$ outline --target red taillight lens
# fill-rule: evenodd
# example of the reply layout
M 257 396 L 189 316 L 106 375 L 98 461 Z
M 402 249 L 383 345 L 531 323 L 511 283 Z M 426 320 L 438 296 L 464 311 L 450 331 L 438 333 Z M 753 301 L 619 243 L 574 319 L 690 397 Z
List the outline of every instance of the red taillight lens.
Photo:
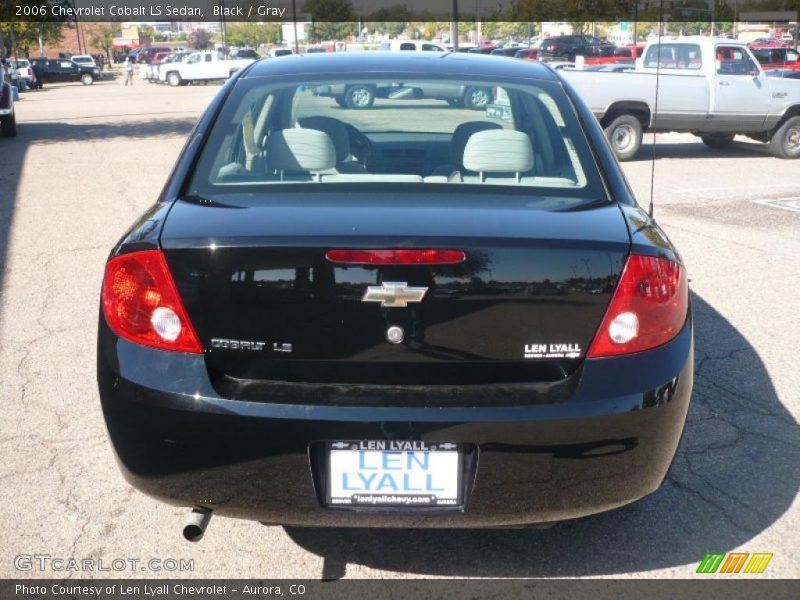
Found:
M 395 265 L 428 265 L 455 264 L 463 262 L 466 258 L 465 252 L 457 250 L 419 249 L 337 249 L 326 252 L 326 258 L 333 263 L 356 264 Z
M 608 357 L 644 351 L 664 344 L 676 336 L 685 323 L 688 309 L 688 282 L 685 270 L 679 264 L 665 258 L 635 255 L 630 255 L 623 269 L 619 282 L 600 327 L 587 353 L 588 358 Z
M 183 305 L 163 254 L 160 250 L 149 250 L 122 255 L 111 259 L 107 264 L 103 283 L 102 302 L 106 320 L 110 328 L 119 336 L 136 343 L 164 350 L 192 353 L 202 353 L 203 349 L 196 335 Z

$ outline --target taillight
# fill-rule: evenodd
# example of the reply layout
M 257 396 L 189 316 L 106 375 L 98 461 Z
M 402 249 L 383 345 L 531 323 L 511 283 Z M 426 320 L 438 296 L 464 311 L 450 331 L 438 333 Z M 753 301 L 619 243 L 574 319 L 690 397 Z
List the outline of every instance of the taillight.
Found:
M 458 250 L 420 249 L 337 249 L 326 252 L 326 258 L 333 263 L 356 264 L 395 265 L 428 265 L 455 264 L 463 262 L 466 258 L 465 252 Z
M 674 338 L 682 328 L 686 320 L 688 308 L 688 282 L 685 270 L 678 263 L 664 258 L 630 254 L 623 269 L 619 282 L 600 327 L 587 353 L 588 358 L 608 357 L 639 352 L 660 346 Z
M 121 255 L 108 261 L 103 282 L 102 301 L 105 317 L 109 326 L 117 335 L 132 342 L 164 350 L 192 353 L 202 353 L 203 349 L 196 335 L 183 305 L 163 254 L 160 250 L 149 250 Z

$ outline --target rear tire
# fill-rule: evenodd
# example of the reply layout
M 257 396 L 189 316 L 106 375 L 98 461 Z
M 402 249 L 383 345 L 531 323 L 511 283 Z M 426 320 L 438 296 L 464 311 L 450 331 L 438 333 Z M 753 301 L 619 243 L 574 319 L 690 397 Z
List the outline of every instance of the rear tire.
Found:
M 614 118 L 604 129 L 605 134 L 618 160 L 623 161 L 631 159 L 636 155 L 641 145 L 643 134 L 642 126 L 638 118 L 630 114 L 623 114 Z
M 15 114 L 11 114 L 0 119 L 0 136 L 5 137 L 15 137 L 17 134 L 17 129 L 16 125 Z
M 700 136 L 703 143 L 710 148 L 719 149 L 730 147 L 735 137 L 733 134 L 716 134 L 714 135 L 706 135 Z
M 800 116 L 795 116 L 786 120 L 775 132 L 771 138 L 769 144 L 771 153 L 777 157 L 785 159 L 795 159 L 800 158 Z
M 367 85 L 353 85 L 345 91 L 344 101 L 347 108 L 358 110 L 368 109 L 374 104 L 375 94 L 374 89 Z
M 83 85 L 92 85 L 94 81 L 94 77 L 91 74 L 87 73 L 83 73 L 85 74 L 81 75 L 80 80 Z
M 167 83 L 171 86 L 176 87 L 182 85 L 182 80 L 180 75 L 178 72 L 172 71 L 167 74 L 166 79 Z
M 474 87 L 469 87 L 465 92 L 463 100 L 465 107 L 472 110 L 484 110 L 489 103 L 491 98 L 491 92 L 488 88 Z

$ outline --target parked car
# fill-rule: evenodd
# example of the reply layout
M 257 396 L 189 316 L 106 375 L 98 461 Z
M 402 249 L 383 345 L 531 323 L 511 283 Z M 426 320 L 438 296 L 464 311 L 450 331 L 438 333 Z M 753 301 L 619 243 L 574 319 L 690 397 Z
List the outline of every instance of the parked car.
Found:
M 37 87 L 37 80 L 30 61 L 26 59 L 9 60 L 9 70 L 15 72 L 15 81 L 18 83 L 20 90 L 32 89 Z
M 446 81 L 418 81 L 413 82 L 397 82 L 378 84 L 367 82 L 355 82 L 332 85 L 315 85 L 313 89 L 317 96 L 332 97 L 338 105 L 344 108 L 360 110 L 372 108 L 376 98 L 395 100 L 435 99 L 444 100 L 452 107 L 464 107 L 474 110 L 484 110 L 491 98 L 492 92 L 490 87 L 479 85 L 467 85 L 456 84 Z
M 790 40 L 786 39 L 773 38 L 767 37 L 762 37 L 756 39 L 752 41 L 748 44 L 751 48 L 756 47 L 785 47 L 790 45 Z
M 530 48 L 518 49 L 516 53 L 514 54 L 514 58 L 526 60 L 537 60 L 538 56 L 538 47 L 532 47 Z
M 620 507 L 654 492 L 664 483 L 684 428 L 693 381 L 693 322 L 686 267 L 665 233 L 635 200 L 618 163 L 581 98 L 545 65 L 461 54 L 365 52 L 262 61 L 238 76 L 207 108 L 159 197 L 114 247 L 105 266 L 97 338 L 97 380 L 105 422 L 121 469 L 130 484 L 156 499 L 193 511 L 183 535 L 197 541 L 213 514 L 276 524 L 304 526 L 487 528 L 562 521 Z M 503 121 L 422 101 L 388 108 L 382 121 L 349 118 L 333 101 L 314 96 L 308 84 L 342 87 L 359 80 L 387 86 L 398 80 L 505 89 L 512 119 Z M 592 274 L 591 293 L 576 291 L 575 264 Z M 660 519 L 657 501 L 639 509 Z M 531 299 L 526 290 L 539 287 L 546 298 Z
M 248 59 L 257 60 L 261 58 L 261 57 L 255 50 L 247 48 L 242 48 L 237 50 L 229 56 L 232 59 Z
M 174 51 L 171 48 L 158 46 L 148 46 L 140 49 L 135 54 L 135 62 L 149 64 L 155 54 L 163 52 L 170 53 Z
M 279 47 L 277 48 L 273 48 L 268 52 L 269 57 L 274 58 L 293 55 L 294 51 L 290 48 L 284 47 Z
M 199 51 L 188 55 L 182 60 L 168 63 L 160 68 L 158 76 L 160 81 L 164 81 L 173 86 L 177 86 L 192 83 L 227 79 L 240 69 L 252 63 L 253 59 L 222 59 L 216 51 Z
M 168 57 L 173 55 L 173 53 L 165 52 L 158 52 L 152 56 L 149 64 L 145 64 L 143 72 L 146 79 L 151 83 L 159 83 L 159 73 L 161 65 Z
M 797 50 L 792 48 L 762 47 L 751 47 L 751 51 L 760 64 L 763 69 L 779 69 L 800 70 L 800 56 Z
M 308 54 L 320 53 L 324 53 L 328 52 L 325 47 L 324 47 L 320 45 L 313 45 L 306 48 L 305 53 Z
M 443 45 L 423 40 L 394 40 L 390 41 L 385 41 L 380 44 L 379 50 L 384 51 L 423 51 L 444 52 L 448 51 Z
M 520 48 L 517 47 L 504 47 L 493 49 L 489 54 L 492 56 L 515 57 Z
M 11 83 L 8 80 L 8 75 L 4 64 L 0 62 L 0 136 L 5 137 L 12 137 L 17 135 L 17 128 L 15 116 L 15 108 L 14 97 Z
M 574 62 L 577 55 L 581 55 L 587 57 L 596 56 L 613 55 L 615 44 L 603 42 L 598 38 L 588 35 L 566 35 L 548 38 L 541 42 L 539 49 L 539 59 L 560 59 Z
M 772 154 L 782 158 L 800 158 L 800 85 L 767 76 L 745 43 L 722 38 L 688 37 L 668 42 L 648 44 L 634 71 L 619 73 L 598 73 L 565 70 L 562 74 L 584 98 L 601 124 L 618 158 L 623 161 L 635 156 L 641 144 L 643 131 L 653 128 L 655 107 L 658 106 L 657 123 L 659 131 L 689 132 L 698 135 L 707 146 L 718 148 L 729 145 L 738 133 L 769 144 Z M 656 106 L 656 85 L 658 85 L 658 102 Z
M 643 45 L 627 45 L 623 46 L 620 46 L 614 49 L 613 54 L 616 63 L 627 63 L 634 64 L 636 59 L 640 58 L 642 56 L 645 46 Z
M 82 65 L 68 59 L 35 59 L 34 62 L 38 70 L 41 74 L 42 83 L 79 81 L 85 85 L 91 85 L 96 80 L 101 78 L 101 72 L 99 68 L 90 66 Z
M 497 46 L 493 46 L 484 46 L 472 48 L 468 49 L 468 53 L 473 54 L 491 54 L 493 50 L 495 50 Z

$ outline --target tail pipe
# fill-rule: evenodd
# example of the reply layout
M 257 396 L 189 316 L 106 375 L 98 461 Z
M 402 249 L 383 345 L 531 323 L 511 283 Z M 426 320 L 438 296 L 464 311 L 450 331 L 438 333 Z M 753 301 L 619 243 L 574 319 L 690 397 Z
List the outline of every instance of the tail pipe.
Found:
M 197 542 L 201 540 L 209 523 L 212 516 L 212 510 L 201 507 L 194 507 L 188 521 L 183 530 L 183 535 L 186 540 L 192 542 Z

